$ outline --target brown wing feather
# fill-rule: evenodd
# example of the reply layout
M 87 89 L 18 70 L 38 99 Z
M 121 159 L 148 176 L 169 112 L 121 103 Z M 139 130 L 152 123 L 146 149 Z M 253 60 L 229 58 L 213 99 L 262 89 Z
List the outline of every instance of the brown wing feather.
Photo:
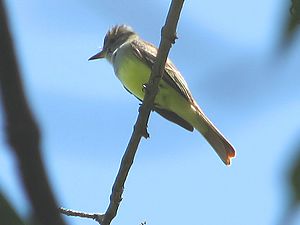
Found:
M 155 111 L 163 117 L 168 120 L 175 123 L 180 126 L 187 130 L 192 132 L 194 129 L 194 127 L 189 123 L 183 119 L 173 112 L 163 109 L 156 107 L 154 107 L 154 111 Z
M 162 79 L 182 95 L 185 99 L 192 103 L 194 103 L 194 101 L 186 82 L 178 70 L 172 62 L 168 59 L 167 59 L 165 67 L 165 72 L 162 78 Z M 132 40 L 131 45 L 134 51 L 134 53 L 140 60 L 144 62 L 151 68 L 152 68 L 153 64 L 154 64 L 157 53 L 157 48 L 153 45 L 140 39 L 137 41 L 133 41 Z
M 168 58 L 165 67 L 165 72 L 162 78 L 164 81 L 172 87 L 185 98 L 189 102 L 193 103 L 194 101 L 185 81 L 177 69 L 171 61 Z M 131 44 L 134 53 L 136 57 L 140 60 L 145 62 L 151 69 L 153 65 L 157 54 L 157 48 L 150 43 L 144 41 L 141 40 L 137 41 L 132 41 Z M 185 129 L 189 131 L 193 131 L 194 129 L 192 125 L 183 119 L 173 112 L 163 109 L 154 106 L 154 111 L 155 111 L 168 120 L 177 124 Z

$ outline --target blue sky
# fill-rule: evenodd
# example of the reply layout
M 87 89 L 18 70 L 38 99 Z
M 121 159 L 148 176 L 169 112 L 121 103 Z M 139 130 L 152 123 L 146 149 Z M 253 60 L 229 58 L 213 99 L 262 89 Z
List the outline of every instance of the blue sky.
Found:
M 295 154 L 294 147 L 299 139 L 300 121 L 299 87 L 300 79 L 298 75 L 300 52 L 299 31 L 290 50 L 283 55 L 277 55 L 284 9 L 288 9 L 281 0 L 225 1 L 195 1 L 186 1 L 178 27 L 178 40 L 171 50 L 170 57 L 185 77 L 196 100 L 206 113 L 237 149 L 237 156 L 229 169 L 224 166 L 212 149 L 198 133 L 190 133 L 152 113 L 148 129 L 151 138 L 142 142 L 125 186 L 124 196 L 118 215 L 112 224 L 138 224 L 146 220 L 148 224 L 198 224 L 213 225 L 217 224 L 270 225 L 279 220 L 288 201 L 287 172 Z M 87 62 L 88 58 L 99 50 L 104 36 L 108 28 L 119 23 L 129 24 L 145 39 L 158 45 L 161 31 L 170 1 L 113 1 L 31 1 L 6 0 L 13 33 L 27 94 L 43 134 L 43 153 L 50 179 L 59 202 L 62 207 L 91 212 L 104 212 L 108 203 L 111 187 L 118 169 L 119 163 L 131 134 L 132 128 L 137 116 L 138 101 L 124 90 L 113 74 L 111 66 L 105 61 Z M 0 133 L 0 187 L 23 216 L 28 212 L 28 204 L 20 186 L 14 158 L 9 152 L 1 128 Z M 65 218 L 70 224 L 81 225 L 92 224 L 92 221 L 75 218 Z M 0 124 L 3 128 L 3 117 Z

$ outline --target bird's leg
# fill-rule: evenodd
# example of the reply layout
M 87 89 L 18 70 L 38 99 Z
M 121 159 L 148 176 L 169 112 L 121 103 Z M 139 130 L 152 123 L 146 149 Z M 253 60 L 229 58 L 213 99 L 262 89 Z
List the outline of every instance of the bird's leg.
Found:
M 138 130 L 136 131 L 139 132 L 141 135 L 142 136 L 147 139 L 148 138 L 150 138 L 150 136 L 147 130 L 147 124 L 146 127 L 140 126 L 141 127 L 136 127 L 136 124 L 134 127 L 134 130 Z M 138 111 L 140 112 L 138 113 L 141 113 L 142 107 L 141 108 L 142 104 L 140 102 L 140 106 Z
M 142 136 L 146 139 L 151 137 L 150 136 L 147 130 L 147 126 L 144 130 L 143 128 L 141 132 Z

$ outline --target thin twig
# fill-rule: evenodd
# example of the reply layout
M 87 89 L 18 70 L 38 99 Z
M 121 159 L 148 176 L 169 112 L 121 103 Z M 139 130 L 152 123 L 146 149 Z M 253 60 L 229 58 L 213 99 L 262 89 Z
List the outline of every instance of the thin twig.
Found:
M 24 187 L 31 202 L 34 211 L 34 215 L 38 220 L 40 224 L 47 225 L 63 225 L 64 223 L 58 211 L 54 197 L 50 188 L 40 154 L 40 133 L 36 122 L 27 103 L 23 88 L 10 34 L 3 2 L 4 1 L 0 0 L 0 89 L 0 93 L 4 111 L 7 138 L 12 150 L 16 154 L 19 171 L 22 177 Z
M 79 211 L 76 211 L 68 209 L 63 208 L 59 208 L 60 213 L 64 214 L 64 215 L 77 217 L 86 218 L 92 219 L 96 221 L 100 224 L 103 222 L 104 214 L 94 213 L 87 213 Z
M 114 217 L 116 216 L 119 205 L 122 199 L 122 195 L 125 181 L 132 165 L 139 144 L 142 137 L 148 137 L 147 129 L 147 125 L 151 110 L 153 109 L 154 100 L 156 95 L 158 91 L 158 84 L 163 74 L 166 60 L 170 50 L 171 46 L 175 41 L 176 37 L 176 29 L 180 14 L 184 1 L 185 0 L 173 0 L 170 7 L 165 24 L 162 30 L 161 36 L 161 40 L 158 51 L 157 55 L 146 90 L 147 90 L 145 95 L 144 100 L 139 110 L 139 114 L 136 122 L 134 126 L 134 130 L 126 150 L 122 159 L 120 167 L 116 178 L 112 188 L 112 192 L 110 198 L 110 203 L 105 213 L 104 219 L 102 225 L 109 225 Z

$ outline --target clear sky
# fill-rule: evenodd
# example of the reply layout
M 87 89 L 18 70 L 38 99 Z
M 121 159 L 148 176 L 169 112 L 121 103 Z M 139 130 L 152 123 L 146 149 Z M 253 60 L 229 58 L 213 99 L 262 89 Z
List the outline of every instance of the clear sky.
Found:
M 281 217 L 288 201 L 287 171 L 296 153 L 294 147 L 300 137 L 300 93 L 299 88 L 300 36 L 299 31 L 290 50 L 283 55 L 277 54 L 284 15 L 283 11 L 288 9 L 283 0 L 221 1 L 186 1 L 178 27 L 178 40 L 171 50 L 170 57 L 185 77 L 196 100 L 205 112 L 236 148 L 237 156 L 229 168 L 224 166 L 212 149 L 197 132 L 190 133 L 152 113 L 149 125 L 150 139 L 142 141 L 134 163 L 125 186 L 124 198 L 114 224 L 139 224 L 146 220 L 147 224 L 264 225 L 274 225 Z M 114 75 L 111 67 L 107 61 L 86 61 L 101 48 L 103 38 L 108 28 L 119 23 L 129 24 L 145 39 L 157 45 L 160 39 L 160 29 L 164 22 L 170 1 L 127 1 L 123 0 L 85 1 L 31 0 L 25 1 L 11 0 L 6 2 L 26 91 L 32 107 L 43 132 L 43 153 L 50 179 L 61 207 L 90 212 L 104 212 L 108 203 L 111 187 L 118 169 L 120 160 L 129 140 L 137 114 L 139 102 L 124 90 Z M 5 193 L 21 215 L 27 215 L 28 205 L 18 179 L 14 157 L 8 150 L 1 127 L 0 132 L 0 189 Z M 94 224 L 91 220 L 66 218 L 69 224 L 80 225 Z M 3 128 L 2 109 L 0 124 Z

